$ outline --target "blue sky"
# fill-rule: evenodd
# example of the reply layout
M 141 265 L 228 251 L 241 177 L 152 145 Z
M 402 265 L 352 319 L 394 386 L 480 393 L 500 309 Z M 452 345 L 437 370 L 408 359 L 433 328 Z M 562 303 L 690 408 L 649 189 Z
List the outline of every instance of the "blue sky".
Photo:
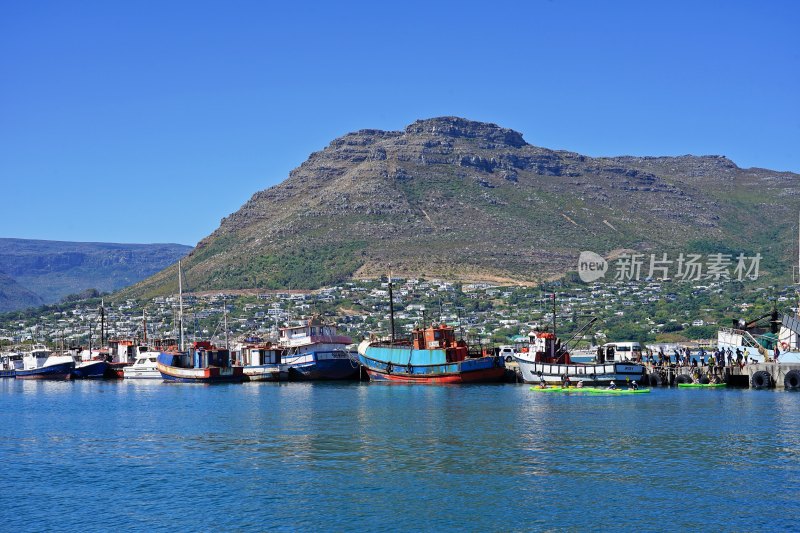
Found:
M 216 2 L 212 1 L 0 2 L 0 176 L 3 186 L 1 237 L 120 242 L 177 242 L 193 245 L 216 228 L 223 217 L 237 210 L 253 193 L 280 182 L 310 154 L 346 132 L 366 128 L 398 130 L 417 119 L 451 114 L 519 130 L 530 144 L 595 156 L 724 154 L 740 165 L 800 172 L 800 2 L 613 2 L 609 1 L 449 2 Z

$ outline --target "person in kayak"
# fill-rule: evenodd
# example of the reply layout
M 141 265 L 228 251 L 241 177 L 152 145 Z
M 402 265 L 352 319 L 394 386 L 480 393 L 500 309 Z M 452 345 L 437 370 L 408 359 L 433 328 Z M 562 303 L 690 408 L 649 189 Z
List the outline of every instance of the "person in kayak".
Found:
M 638 385 L 636 381 L 635 380 L 631 382 L 630 387 L 633 391 L 638 390 Z
M 584 384 L 583 380 L 579 380 L 576 385 L 577 388 L 583 388 Z
M 616 390 L 617 388 L 617 387 L 614 381 L 612 380 L 610 383 L 608 388 L 611 390 Z

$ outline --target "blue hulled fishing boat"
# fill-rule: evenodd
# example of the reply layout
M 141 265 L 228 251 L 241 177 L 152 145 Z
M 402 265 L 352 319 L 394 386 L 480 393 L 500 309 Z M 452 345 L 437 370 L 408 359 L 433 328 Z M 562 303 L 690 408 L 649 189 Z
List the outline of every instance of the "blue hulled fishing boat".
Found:
M 105 377 L 109 371 L 110 366 L 106 356 L 98 351 L 94 351 L 90 350 L 84 350 L 74 357 L 75 363 L 75 367 L 72 372 L 72 377 L 78 379 L 100 379 Z
M 42 379 L 65 380 L 70 378 L 75 365 L 73 357 L 69 355 L 60 355 L 52 354 L 44 345 L 35 345 L 23 356 L 23 367 L 15 371 L 15 377 L 18 379 Z
M 336 380 L 353 379 L 357 377 L 359 370 L 358 364 L 353 361 L 356 356 L 347 349 L 352 342 L 352 338 L 338 335 L 335 326 L 323 324 L 318 318 L 314 318 L 301 325 L 281 328 L 279 343 L 284 350 L 281 361 L 288 366 L 290 380 Z
M 485 356 L 479 353 L 471 354 L 465 342 L 456 339 L 454 328 L 444 324 L 423 329 L 413 329 L 411 341 L 399 340 L 386 342 L 365 340 L 358 346 L 359 362 L 366 368 L 371 381 L 381 381 L 428 384 L 445 383 L 470 383 L 499 381 L 504 378 L 505 370 L 504 360 L 498 356 Z

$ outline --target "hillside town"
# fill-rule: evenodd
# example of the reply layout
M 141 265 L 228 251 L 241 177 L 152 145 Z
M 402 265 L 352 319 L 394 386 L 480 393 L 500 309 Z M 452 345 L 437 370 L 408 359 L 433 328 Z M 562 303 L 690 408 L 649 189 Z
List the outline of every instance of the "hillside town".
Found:
M 586 345 L 601 344 L 607 340 L 672 341 L 702 341 L 715 337 L 719 324 L 728 325 L 730 320 L 762 313 L 772 308 L 787 310 L 793 307 L 796 296 L 794 286 L 749 289 L 748 298 L 738 298 L 742 288 L 727 280 L 687 283 L 648 281 L 617 281 L 589 284 L 554 282 L 537 287 L 501 286 L 485 283 L 456 283 L 440 280 L 392 278 L 396 331 L 410 333 L 415 325 L 444 322 L 457 328 L 461 334 L 483 344 L 504 344 L 520 342 L 533 330 L 552 329 L 554 319 L 560 333 L 571 333 L 596 316 L 596 326 L 582 336 Z M 319 315 L 356 341 L 371 334 L 386 335 L 389 329 L 389 281 L 363 279 L 313 291 L 256 291 L 207 292 L 184 295 L 184 330 L 188 339 L 224 343 L 226 330 L 231 339 L 252 337 L 269 338 L 277 336 L 278 328 Z M 56 346 L 96 346 L 109 339 L 178 338 L 178 295 L 145 301 L 129 300 L 112 302 L 95 299 L 47 308 L 37 314 L 11 313 L 0 316 L 0 342 L 7 345 L 41 342 Z

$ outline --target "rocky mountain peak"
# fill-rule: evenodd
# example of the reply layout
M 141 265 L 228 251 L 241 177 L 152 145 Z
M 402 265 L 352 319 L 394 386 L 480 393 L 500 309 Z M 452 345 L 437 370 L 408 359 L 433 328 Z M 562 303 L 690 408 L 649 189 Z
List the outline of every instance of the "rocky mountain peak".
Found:
M 522 134 L 513 130 L 501 127 L 495 124 L 468 120 L 463 118 L 448 116 L 419 120 L 406 127 L 405 133 L 409 135 L 418 135 L 423 134 L 453 137 L 478 138 L 486 140 L 494 143 L 516 147 L 521 147 L 527 144 L 524 140 Z
M 800 176 L 757 169 L 742 170 L 722 156 L 642 157 L 591 157 L 527 145 L 519 132 L 492 124 L 455 117 L 438 117 L 415 121 L 401 131 L 359 130 L 334 139 L 326 148 L 310 155 L 284 182 L 254 195 L 241 209 L 224 219 L 219 229 L 202 241 L 184 263 L 184 273 L 191 286 L 205 290 L 229 288 L 314 288 L 356 277 L 376 277 L 387 271 L 449 279 L 530 282 L 560 275 L 573 267 L 582 249 L 604 254 L 617 249 L 635 249 L 643 253 L 702 250 L 723 241 L 726 248 L 760 253 L 778 266 L 793 230 L 789 222 L 796 214 Z M 174 286 L 174 276 L 163 272 L 136 290 L 154 293 Z

